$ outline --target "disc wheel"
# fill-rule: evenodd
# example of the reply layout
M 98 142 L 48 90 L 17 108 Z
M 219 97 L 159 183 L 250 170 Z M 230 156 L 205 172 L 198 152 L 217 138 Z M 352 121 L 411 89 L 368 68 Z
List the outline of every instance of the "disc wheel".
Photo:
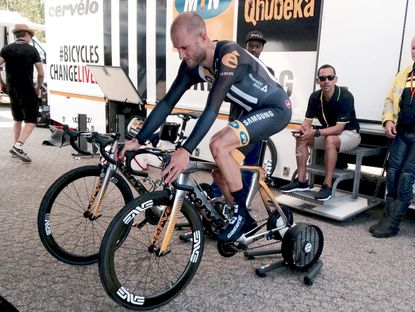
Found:
M 303 223 L 298 223 L 289 229 L 285 234 L 281 246 L 283 259 L 289 267 L 303 271 L 307 270 L 317 262 L 321 254 L 324 243 L 323 233 L 317 226 Z

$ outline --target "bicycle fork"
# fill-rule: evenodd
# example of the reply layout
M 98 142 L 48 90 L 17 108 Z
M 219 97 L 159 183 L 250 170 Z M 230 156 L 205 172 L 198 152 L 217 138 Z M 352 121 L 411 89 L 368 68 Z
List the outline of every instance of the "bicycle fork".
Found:
M 185 196 L 186 192 L 182 190 L 177 189 L 176 192 L 173 204 L 171 207 L 166 207 L 163 212 L 155 232 L 150 243 L 153 247 L 160 236 L 160 235 L 168 219 L 167 228 L 158 251 L 158 255 L 161 256 L 168 253 L 168 247 L 173 235 L 182 206 Z M 183 174 L 181 174 L 178 179 L 178 183 L 183 183 L 185 179 Z
M 108 166 L 103 177 L 100 177 L 96 187 L 93 193 L 90 198 L 87 209 L 83 215 L 91 220 L 95 220 L 101 216 L 100 211 L 101 213 L 104 197 L 107 189 L 111 178 L 112 178 L 112 174 L 115 170 L 115 165 L 109 163 Z M 94 201 L 96 202 L 95 207 L 93 208 Z

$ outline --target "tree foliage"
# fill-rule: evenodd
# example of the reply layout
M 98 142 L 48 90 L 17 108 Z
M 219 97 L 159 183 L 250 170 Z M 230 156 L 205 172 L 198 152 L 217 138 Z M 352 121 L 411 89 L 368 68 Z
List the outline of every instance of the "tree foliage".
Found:
M 36 23 L 43 24 L 45 20 L 44 9 L 44 0 L 0 0 L 0 9 L 3 10 L 15 11 L 19 13 L 23 16 Z M 44 39 L 44 33 L 40 32 L 36 32 L 37 37 Z

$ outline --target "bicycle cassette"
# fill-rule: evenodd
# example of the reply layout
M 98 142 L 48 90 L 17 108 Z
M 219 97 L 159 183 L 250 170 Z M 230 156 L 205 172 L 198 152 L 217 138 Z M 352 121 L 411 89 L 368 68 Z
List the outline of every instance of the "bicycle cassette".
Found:
M 291 227 L 284 235 L 281 246 L 283 259 L 289 267 L 299 270 L 304 271 L 313 266 L 318 260 L 322 252 L 324 241 L 323 233 L 317 226 L 303 223 L 298 223 Z
M 269 231 L 281 226 L 284 226 L 284 222 L 278 210 L 276 209 L 275 209 L 268 218 L 267 223 L 267 230 Z M 292 212 L 288 207 L 280 205 L 287 219 L 287 223 L 285 224 L 286 228 L 289 228 L 294 222 L 294 217 Z M 278 240 L 282 240 L 282 236 L 279 232 L 275 231 L 277 232 L 273 233 L 273 238 Z

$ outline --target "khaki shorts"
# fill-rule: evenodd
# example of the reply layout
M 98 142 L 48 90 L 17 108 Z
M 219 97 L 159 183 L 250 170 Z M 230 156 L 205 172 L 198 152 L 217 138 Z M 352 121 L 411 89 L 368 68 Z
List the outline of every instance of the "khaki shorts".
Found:
M 339 152 L 343 152 L 352 150 L 356 148 L 360 143 L 361 141 L 361 137 L 359 133 L 355 130 L 344 130 L 339 136 L 341 142 Z M 324 135 L 319 137 L 315 138 L 314 148 L 317 149 L 323 149 L 324 151 L 324 143 L 325 139 Z

